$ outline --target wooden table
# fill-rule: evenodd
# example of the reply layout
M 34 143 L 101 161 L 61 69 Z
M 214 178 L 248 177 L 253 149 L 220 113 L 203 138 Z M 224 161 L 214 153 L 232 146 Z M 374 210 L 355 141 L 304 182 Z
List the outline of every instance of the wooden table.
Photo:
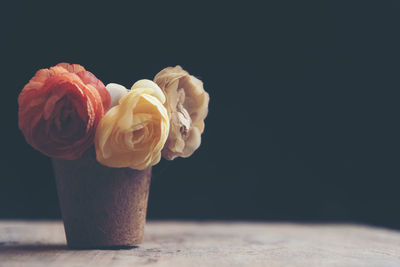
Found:
M 121 250 L 70 250 L 66 248 L 63 226 L 60 221 L 0 221 L 0 266 L 97 266 L 252 266 L 370 266 L 400 266 L 400 232 L 391 230 L 360 225 L 338 224 L 312 224 L 217 222 L 149 222 L 146 227 L 145 242 L 137 248 Z

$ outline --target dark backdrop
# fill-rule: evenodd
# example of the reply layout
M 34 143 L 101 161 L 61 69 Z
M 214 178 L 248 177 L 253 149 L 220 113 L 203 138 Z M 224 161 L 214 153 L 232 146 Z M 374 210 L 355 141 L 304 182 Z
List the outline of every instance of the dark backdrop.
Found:
M 82 64 L 105 83 L 116 82 L 129 86 L 138 79 L 151 78 L 164 67 L 179 64 L 203 80 L 211 99 L 202 146 L 192 157 L 168 162 L 164 160 L 154 168 L 148 214 L 149 218 L 332 221 L 352 221 L 400 228 L 399 99 L 400 44 L 399 39 L 400 1 L 278 1 L 262 5 L 247 0 L 241 3 L 191 2 L 172 3 L 168 1 L 139 3 L 133 1 L 104 3 L 99 1 L 62 2 L 10 1 L 2 6 L 1 67 L 2 151 L 0 189 L 0 216 L 4 218 L 59 218 L 60 214 L 50 160 L 27 145 L 17 126 L 17 95 L 39 68 L 49 67 L 63 61 Z

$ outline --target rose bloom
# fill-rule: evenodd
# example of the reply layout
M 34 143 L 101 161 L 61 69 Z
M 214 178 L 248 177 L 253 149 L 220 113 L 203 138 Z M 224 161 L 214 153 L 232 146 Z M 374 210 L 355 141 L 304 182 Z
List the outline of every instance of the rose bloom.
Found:
M 164 106 L 165 97 L 162 91 L 154 82 L 147 80 L 140 80 L 132 86 L 131 91 L 126 94 L 119 100 L 119 104 L 111 108 L 105 115 L 101 121 L 97 129 L 95 139 L 95 144 L 97 159 L 103 165 L 116 168 L 129 167 L 133 169 L 142 170 L 159 162 L 161 157 L 161 151 L 167 139 L 169 130 L 169 119 L 167 111 Z M 111 93 L 116 86 L 116 83 L 108 87 Z M 122 86 L 118 86 L 119 91 Z
M 155 76 L 154 80 L 164 92 L 166 96 L 166 107 L 170 116 L 170 132 L 165 146 L 162 152 L 163 157 L 169 160 L 172 160 L 177 157 L 189 157 L 201 145 L 201 135 L 204 130 L 204 119 L 206 118 L 208 111 L 209 95 L 204 89 L 201 81 L 184 70 L 179 66 L 174 67 L 168 67 L 164 69 Z
M 80 157 L 87 148 L 93 144 L 96 128 L 105 111 L 110 104 L 110 97 L 103 83 L 83 67 L 76 64 L 60 63 L 54 67 L 39 70 L 35 75 L 23 89 L 18 98 L 19 110 L 18 115 L 19 119 L 18 124 L 25 137 L 26 141 L 33 147 L 46 155 L 50 157 L 72 160 Z

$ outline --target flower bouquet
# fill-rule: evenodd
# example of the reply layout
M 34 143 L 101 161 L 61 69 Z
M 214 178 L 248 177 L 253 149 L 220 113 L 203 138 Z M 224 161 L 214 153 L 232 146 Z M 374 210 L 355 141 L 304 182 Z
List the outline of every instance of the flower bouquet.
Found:
M 18 116 L 18 124 L 27 142 L 34 148 L 52 158 L 61 210 L 69 248 L 112 248 L 138 245 L 142 242 L 144 229 L 152 166 L 158 163 L 162 157 L 170 161 L 177 157 L 188 157 L 200 146 L 202 133 L 204 129 L 204 120 L 208 112 L 209 95 L 204 90 L 202 82 L 178 66 L 165 68 L 155 76 L 153 81 L 144 79 L 134 83 L 130 90 L 119 84 L 111 83 L 106 86 L 94 75 L 78 64 L 60 63 L 53 67 L 39 70 L 23 89 L 18 98 L 19 109 Z

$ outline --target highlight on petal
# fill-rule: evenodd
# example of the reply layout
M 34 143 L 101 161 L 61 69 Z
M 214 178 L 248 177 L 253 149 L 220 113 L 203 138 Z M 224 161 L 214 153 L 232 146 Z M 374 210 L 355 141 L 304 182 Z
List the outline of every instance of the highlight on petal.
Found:
M 107 84 L 106 88 L 109 93 L 111 98 L 111 102 L 110 107 L 111 108 L 117 105 L 118 104 L 120 99 L 128 93 L 128 89 L 125 87 L 119 84 L 114 83 L 111 83 Z
M 162 104 L 164 104 L 166 100 L 166 98 L 163 92 L 159 86 L 157 84 L 150 80 L 144 79 L 138 81 L 132 85 L 131 90 L 133 90 L 137 88 L 146 88 L 152 90 L 151 93 L 153 96 L 157 97 Z

